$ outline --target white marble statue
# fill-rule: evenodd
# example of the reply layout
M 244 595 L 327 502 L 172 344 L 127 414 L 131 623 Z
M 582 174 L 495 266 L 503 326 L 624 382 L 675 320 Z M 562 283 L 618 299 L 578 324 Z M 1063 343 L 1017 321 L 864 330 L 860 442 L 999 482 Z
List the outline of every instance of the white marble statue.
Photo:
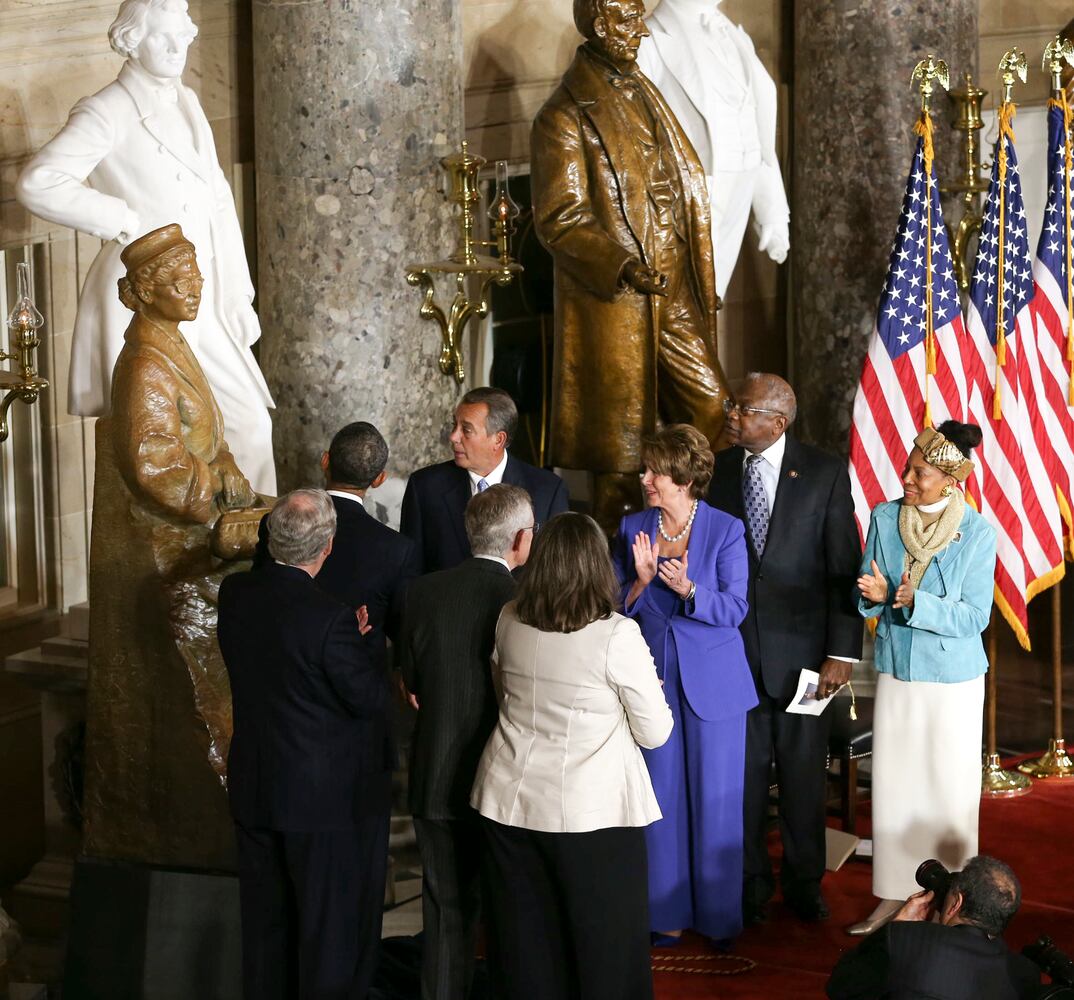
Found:
M 723 296 L 729 283 L 752 211 L 760 249 L 781 264 L 789 252 L 789 207 L 775 150 L 777 105 L 775 84 L 758 58 L 748 34 L 719 11 L 720 0 L 662 0 L 647 20 L 651 37 L 643 39 L 637 60 L 639 68 L 650 78 L 667 101 L 693 145 L 706 172 L 710 196 L 717 293 Z
M 254 294 L 232 193 L 219 164 L 209 123 L 194 92 L 180 82 L 188 50 L 197 33 L 185 0 L 124 0 L 109 31 L 110 46 L 126 60 L 115 82 L 75 104 L 63 129 L 32 158 L 17 181 L 16 198 L 33 214 L 107 241 L 91 265 L 79 303 L 72 344 L 68 405 L 70 413 L 94 417 L 108 411 L 112 370 L 132 315 L 119 301 L 116 281 L 126 273 L 119 256 L 124 244 L 167 223 L 178 223 L 196 248 L 199 266 L 205 280 L 198 320 L 183 325 L 184 333 L 207 376 L 224 417 L 226 440 L 239 466 L 258 492 L 274 496 L 276 489 L 269 410 L 273 400 L 250 348 L 260 335 L 260 325 L 252 304 Z

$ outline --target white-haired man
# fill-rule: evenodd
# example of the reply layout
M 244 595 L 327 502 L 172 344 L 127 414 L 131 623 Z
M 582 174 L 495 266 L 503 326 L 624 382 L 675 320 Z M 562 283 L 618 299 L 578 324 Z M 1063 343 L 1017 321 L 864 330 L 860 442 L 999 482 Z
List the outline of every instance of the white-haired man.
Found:
M 268 517 L 270 563 L 260 570 L 229 575 L 220 586 L 218 636 L 231 684 L 234 727 L 228 762 L 228 795 L 236 832 L 243 942 L 243 996 L 249 1000 L 366 998 L 378 957 L 387 856 L 393 755 L 390 739 L 389 688 L 383 667 L 362 636 L 364 616 L 321 591 L 313 581 L 332 548 L 337 512 L 325 491 L 305 489 L 283 496 Z
M 15 196 L 25 208 L 48 221 L 84 232 L 106 241 L 90 268 L 80 300 L 73 333 L 68 400 L 69 412 L 87 416 L 103 415 L 109 411 L 111 374 L 131 316 L 116 295 L 117 280 L 125 273 L 119 256 L 124 244 L 161 226 L 177 222 L 195 247 L 204 282 L 198 320 L 184 324 L 184 334 L 205 372 L 224 419 L 226 439 L 238 465 L 259 493 L 276 493 L 270 417 L 271 396 L 250 348 L 261 332 L 252 304 L 254 293 L 232 194 L 219 164 L 209 124 L 195 93 L 180 82 L 188 50 L 197 33 L 185 0 L 124 0 L 108 34 L 112 48 L 127 60 L 115 81 L 75 105 L 63 129 L 32 158 L 18 179 Z
M 473 555 L 456 566 L 418 578 L 409 587 L 397 653 L 400 669 L 418 715 L 411 747 L 409 800 L 423 866 L 423 940 L 422 1000 L 452 1000 L 470 995 L 479 904 L 479 884 L 484 838 L 468 799 L 481 753 L 499 715 L 489 665 L 495 643 L 495 628 L 502 607 L 514 596 L 515 582 L 510 572 L 527 561 L 535 527 L 534 510 L 529 494 L 519 486 L 500 483 L 472 496 L 465 509 L 465 528 Z

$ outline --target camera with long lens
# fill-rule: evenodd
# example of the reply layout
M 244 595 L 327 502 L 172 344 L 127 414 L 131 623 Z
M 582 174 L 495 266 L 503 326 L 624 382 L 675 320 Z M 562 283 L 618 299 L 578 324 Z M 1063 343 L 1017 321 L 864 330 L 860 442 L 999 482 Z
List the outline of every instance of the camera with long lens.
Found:
M 1031 960 L 1047 975 L 1051 978 L 1053 985 L 1064 987 L 1074 991 L 1074 960 L 1055 946 L 1051 939 L 1046 935 L 1042 935 L 1038 940 L 1022 949 L 1022 954 Z M 1060 993 L 1048 992 L 1049 997 L 1074 996 L 1074 993 L 1064 991 Z
M 923 889 L 932 891 L 934 901 L 937 906 L 941 905 L 950 887 L 953 875 L 939 860 L 929 859 L 921 863 L 916 871 L 915 880 Z

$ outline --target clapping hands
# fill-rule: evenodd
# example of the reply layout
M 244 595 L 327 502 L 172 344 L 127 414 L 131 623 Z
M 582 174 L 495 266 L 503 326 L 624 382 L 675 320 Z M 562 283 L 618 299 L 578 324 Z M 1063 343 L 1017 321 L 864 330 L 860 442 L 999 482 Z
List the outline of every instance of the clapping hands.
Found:
M 659 562 L 659 540 L 655 541 L 650 544 L 649 537 L 645 532 L 638 532 L 632 544 L 635 571 L 638 581 L 643 587 L 648 585 L 657 574 Z
M 888 592 L 888 583 L 874 558 L 871 562 L 872 573 L 860 576 L 857 581 L 857 585 L 863 597 L 872 604 L 881 604 L 886 603 Z M 894 609 L 905 608 L 912 608 L 914 604 L 914 589 L 910 582 L 909 572 L 903 572 L 892 605 Z
M 871 562 L 872 573 L 860 576 L 857 581 L 858 588 L 865 600 L 873 604 L 882 604 L 886 602 L 888 591 L 888 584 L 874 558 Z
M 681 597 L 685 599 L 690 592 L 692 584 L 687 575 L 688 565 L 688 553 L 684 552 L 681 559 L 668 559 L 663 564 L 659 564 L 658 569 L 659 576 L 670 589 Z

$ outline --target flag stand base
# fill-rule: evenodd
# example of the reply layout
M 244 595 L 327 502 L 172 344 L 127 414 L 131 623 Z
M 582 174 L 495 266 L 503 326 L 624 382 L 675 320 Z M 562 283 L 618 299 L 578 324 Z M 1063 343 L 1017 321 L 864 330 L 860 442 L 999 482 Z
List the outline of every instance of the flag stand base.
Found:
M 1018 766 L 1019 771 L 1034 778 L 1045 779 L 1052 778 L 1067 779 L 1074 778 L 1074 760 L 1068 755 L 1063 738 L 1049 740 L 1049 750 L 1037 759 L 1026 761 Z
M 1014 797 L 1026 794 L 1031 790 L 1031 782 L 1029 777 L 1016 771 L 1009 771 L 1002 769 L 998 753 L 988 754 L 983 768 L 982 779 L 982 795 L 990 797 Z

